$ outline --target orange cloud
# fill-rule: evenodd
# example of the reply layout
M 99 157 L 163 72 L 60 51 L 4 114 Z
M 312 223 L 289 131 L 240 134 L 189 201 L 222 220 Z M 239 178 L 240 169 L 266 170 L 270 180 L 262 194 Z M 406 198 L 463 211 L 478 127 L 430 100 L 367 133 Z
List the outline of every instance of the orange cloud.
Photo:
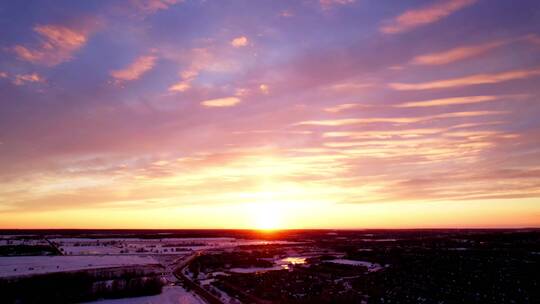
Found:
M 202 105 L 206 107 L 229 107 L 234 106 L 241 102 L 241 99 L 240 99 L 236 97 L 223 97 L 225 98 L 221 98 L 206 100 L 201 102 L 201 106 Z
M 154 56 L 142 56 L 137 58 L 134 62 L 127 67 L 123 69 L 119 70 L 115 70 L 110 73 L 113 78 L 118 81 L 130 81 L 138 79 L 144 74 L 152 69 L 154 66 L 157 58 Z
M 470 46 L 459 47 L 455 48 L 442 52 L 429 54 L 418 56 L 413 59 L 411 63 L 417 65 L 442 65 L 462 60 L 479 55 L 485 53 L 490 50 L 501 46 L 509 42 L 507 41 L 497 41 L 493 42 Z
M 270 90 L 268 85 L 264 84 L 262 84 L 259 87 L 259 91 L 260 89 L 261 93 L 265 94 L 269 94 Z
M 31 73 L 33 74 L 28 74 L 16 75 L 14 80 L 13 81 L 14 84 L 17 85 L 22 85 L 29 82 L 31 83 L 36 82 L 44 82 L 45 80 L 43 77 L 36 73 Z
M 190 81 L 185 81 L 183 80 L 169 87 L 168 90 L 172 92 L 184 92 L 191 88 L 191 86 Z
M 244 47 L 248 45 L 248 38 L 244 36 L 240 36 L 240 37 L 235 38 L 231 41 L 231 45 L 237 48 L 242 47 Z
M 492 74 L 479 74 L 458 78 L 428 82 L 420 83 L 390 83 L 389 86 L 395 90 L 421 90 L 440 89 L 466 86 L 482 84 L 491 84 L 514 80 L 523 79 L 540 75 L 540 68 L 536 68 L 534 69 L 524 69 Z
M 442 1 L 417 9 L 408 10 L 394 19 L 389 21 L 384 25 L 380 27 L 380 31 L 386 34 L 395 34 L 405 32 L 421 26 L 436 22 L 459 10 L 471 5 L 475 3 L 478 0 L 450 0 L 446 1 Z
M 41 44 L 37 47 L 31 48 L 20 45 L 16 45 L 13 50 L 19 59 L 34 63 L 49 66 L 53 66 L 68 61 L 73 58 L 73 53 L 86 44 L 88 38 L 84 32 L 57 25 L 40 25 L 33 28 L 40 35 L 41 39 Z

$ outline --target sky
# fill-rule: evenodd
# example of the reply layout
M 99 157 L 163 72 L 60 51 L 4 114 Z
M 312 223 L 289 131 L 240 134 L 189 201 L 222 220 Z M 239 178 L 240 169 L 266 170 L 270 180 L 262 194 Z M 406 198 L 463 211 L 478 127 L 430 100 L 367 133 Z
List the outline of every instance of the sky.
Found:
M 246 228 L 269 229 L 310 228 L 540 227 L 540 2 L 535 0 L 392 0 L 305 0 L 289 1 L 215 0 L 37 1 L 1 1 L 0 6 L 0 228 Z

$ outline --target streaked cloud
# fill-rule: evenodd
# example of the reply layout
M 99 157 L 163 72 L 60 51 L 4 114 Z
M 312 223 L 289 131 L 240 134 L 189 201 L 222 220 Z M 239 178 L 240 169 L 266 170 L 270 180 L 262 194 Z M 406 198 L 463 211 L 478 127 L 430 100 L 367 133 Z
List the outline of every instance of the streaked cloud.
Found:
M 396 107 L 422 107 L 441 106 L 461 104 L 466 104 L 483 102 L 496 100 L 501 97 L 495 96 L 466 96 L 464 97 L 456 97 L 437 99 L 430 100 L 418 101 L 407 102 L 396 105 Z
M 359 124 L 378 123 L 386 123 L 405 124 L 443 118 L 452 118 L 469 117 L 505 114 L 508 112 L 502 111 L 465 111 L 463 112 L 452 112 L 433 115 L 414 117 L 393 117 L 385 118 L 379 117 L 357 118 L 333 119 L 304 121 L 294 124 L 297 125 L 330 126 L 342 126 Z
M 75 52 L 85 45 L 88 38 L 85 32 L 60 25 L 39 25 L 34 27 L 34 31 L 39 34 L 41 42 L 37 47 L 28 47 L 21 45 L 15 45 L 12 49 L 19 59 L 37 64 L 48 66 L 53 66 L 71 60 Z
M 354 108 L 361 106 L 362 105 L 352 103 L 348 103 L 346 104 L 341 104 L 334 106 L 325 108 L 324 110 L 327 112 L 333 113 L 337 113 L 342 111 Z
M 247 46 L 249 42 L 247 37 L 245 36 L 235 37 L 231 42 L 231 45 L 236 48 L 243 47 Z
M 231 107 L 236 105 L 240 103 L 241 99 L 237 97 L 222 97 L 224 98 L 220 98 L 207 100 L 202 101 L 201 104 L 205 107 Z
M 536 68 L 532 69 L 523 69 L 491 74 L 478 74 L 457 78 L 419 83 L 393 83 L 389 84 L 389 87 L 395 90 L 424 90 L 441 89 L 459 87 L 483 84 L 490 84 L 503 82 L 507 81 L 524 79 L 540 75 L 540 68 Z
M 506 44 L 510 41 L 497 41 L 475 45 L 465 46 L 453 48 L 449 50 L 437 53 L 427 54 L 421 55 L 414 58 L 410 63 L 417 65 L 442 65 L 463 60 L 469 58 L 483 54 L 491 50 Z
M 156 62 L 157 58 L 156 56 L 141 56 L 135 60 L 132 64 L 123 69 L 111 71 L 111 76 L 117 81 L 131 81 L 139 79 L 143 75 L 149 71 L 153 68 Z
M 476 219 L 484 218 L 487 224 L 539 225 L 530 215 L 540 212 L 540 171 L 538 85 L 540 70 L 537 1 L 525 0 L 514 6 L 498 1 L 448 1 L 442 0 L 396 1 L 289 1 L 277 5 L 246 0 L 224 8 L 220 1 L 135 1 L 121 2 L 71 2 L 60 10 L 39 1 L 23 7 L 15 1 L 4 1 L 1 14 L 11 17 L 0 38 L 0 73 L 0 226 L 4 228 L 78 226 L 110 228 L 112 222 L 127 228 L 203 228 L 218 222 L 220 227 L 243 227 L 245 206 L 263 201 L 300 208 L 286 211 L 294 224 L 310 229 L 315 222 L 322 228 L 403 225 L 396 217 L 407 218 L 411 226 L 434 225 L 468 212 L 474 220 L 464 220 L 462 225 L 477 224 Z M 503 215 L 486 217 L 496 205 L 506 208 Z M 107 83 L 129 84 L 129 89 L 118 90 Z M 406 208 L 414 209 L 421 217 L 411 220 Z M 391 211 L 396 216 L 390 221 L 381 220 Z M 231 40 L 244 37 L 237 48 Z M 94 25 L 107 27 L 97 34 Z M 437 221 L 431 218 L 436 213 L 443 214 Z
M 409 10 L 398 16 L 392 20 L 386 22 L 380 27 L 380 31 L 386 34 L 395 34 L 404 32 L 439 21 L 455 12 L 471 5 L 477 2 L 476 0 L 446 0 L 442 1 L 438 1 L 426 6 L 416 9 Z

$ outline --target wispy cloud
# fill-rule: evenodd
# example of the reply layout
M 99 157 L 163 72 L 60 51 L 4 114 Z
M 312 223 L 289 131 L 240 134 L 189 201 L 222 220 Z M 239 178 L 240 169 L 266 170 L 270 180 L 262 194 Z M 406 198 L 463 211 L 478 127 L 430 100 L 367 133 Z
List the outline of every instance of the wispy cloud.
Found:
M 111 76 L 117 81 L 130 81 L 139 79 L 142 75 L 151 70 L 154 66 L 156 62 L 157 56 L 141 56 L 135 60 L 132 64 L 123 69 L 111 71 Z
M 499 98 L 498 96 L 467 96 L 463 97 L 457 97 L 437 99 L 420 101 L 415 101 L 403 103 L 396 105 L 396 107 L 423 107 L 442 106 L 460 104 L 466 104 L 483 102 L 495 100 Z
M 508 43 L 510 41 L 497 41 L 475 45 L 459 47 L 453 48 L 449 50 L 437 53 L 427 54 L 421 55 L 414 58 L 411 63 L 415 65 L 442 65 L 463 60 L 469 58 L 483 54 L 495 48 L 499 47 Z
M 154 13 L 160 10 L 165 10 L 169 8 L 171 6 L 180 3 L 184 2 L 184 0 L 132 0 L 132 3 L 141 11 L 148 14 Z
M 540 75 L 540 68 L 533 69 L 523 69 L 491 74 L 478 74 L 464 77 L 442 80 L 419 83 L 390 83 L 389 87 L 395 90 L 423 90 L 440 89 L 485 84 L 491 84 L 514 80 L 524 79 Z
M 377 138 L 381 139 L 388 138 L 396 136 L 408 138 L 417 137 L 425 135 L 430 135 L 439 133 L 444 131 L 444 129 L 423 128 L 421 129 L 411 129 L 389 130 L 382 130 L 360 131 L 343 131 L 325 132 L 321 135 L 326 138 L 345 137 L 356 139 L 361 138 Z
M 77 30 L 59 25 L 39 25 L 33 28 L 40 36 L 41 43 L 36 47 L 28 47 L 20 45 L 16 45 L 12 49 L 19 59 L 38 64 L 49 66 L 53 66 L 72 59 L 74 53 L 87 43 L 87 34 L 83 31 Z
M 341 104 L 334 106 L 325 108 L 324 110 L 327 112 L 334 113 L 338 113 L 342 111 L 358 107 L 360 107 L 363 105 L 352 103 L 348 103 L 346 104 Z
M 184 92 L 188 90 L 192 87 L 192 83 L 197 77 L 202 70 L 206 69 L 211 65 L 214 60 L 214 56 L 208 49 L 204 48 L 195 48 L 190 50 L 186 56 L 186 58 L 189 62 L 186 68 L 185 68 L 179 73 L 180 81 L 168 87 L 168 91 L 177 93 Z
M 475 0 L 447 0 L 443 1 L 439 1 L 430 5 L 416 9 L 412 9 L 405 12 L 394 19 L 390 20 L 380 27 L 380 31 L 386 34 L 395 34 L 405 32 L 421 26 L 436 22 L 444 18 L 457 11 L 473 4 L 477 1 Z
M 13 78 L 13 83 L 16 85 L 22 85 L 26 83 L 34 83 L 45 82 L 45 80 L 43 77 L 36 73 L 33 73 L 29 74 L 24 74 L 16 75 L 14 79 Z
M 443 118 L 452 118 L 469 117 L 491 115 L 505 114 L 508 112 L 502 111 L 466 111 L 462 112 L 452 112 L 426 116 L 414 117 L 403 117 L 381 118 L 350 118 L 340 119 L 318 120 L 303 121 L 295 124 L 296 125 L 330 126 L 341 126 L 372 123 L 388 123 L 405 124 Z
M 225 98 L 221 98 L 206 100 L 201 102 L 201 104 L 205 107 L 229 107 L 234 106 L 241 102 L 241 99 L 237 97 L 223 97 Z
M 329 9 L 335 6 L 339 6 L 344 5 L 351 4 L 356 2 L 356 0 L 320 0 L 319 2 L 322 8 L 325 9 Z

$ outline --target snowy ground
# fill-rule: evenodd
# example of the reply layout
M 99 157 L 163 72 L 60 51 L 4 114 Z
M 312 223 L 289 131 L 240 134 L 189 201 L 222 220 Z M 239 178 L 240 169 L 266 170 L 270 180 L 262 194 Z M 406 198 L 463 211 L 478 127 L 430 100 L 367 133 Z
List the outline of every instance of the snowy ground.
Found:
M 48 245 L 48 244 L 45 240 L 41 239 L 17 239 L 13 237 L 0 237 L 0 246 L 11 245 Z
M 57 272 L 72 271 L 76 270 L 115 267 L 123 266 L 150 265 L 158 264 L 156 260 L 150 257 L 130 256 L 23 256 L 19 257 L 0 257 L 0 277 L 6 277 L 33 274 L 39 274 Z
M 105 238 L 101 239 L 85 238 L 55 238 L 49 240 L 56 244 L 65 255 L 96 255 L 119 254 L 175 254 L 184 255 L 196 250 L 231 247 L 246 245 L 279 244 L 285 244 L 289 242 L 277 241 L 251 240 L 243 240 L 231 238 L 173 238 L 151 239 L 125 238 Z
M 86 303 L 91 304 L 159 304 L 204 304 L 204 301 L 194 294 L 187 291 L 179 286 L 165 286 L 161 294 L 153 296 L 149 296 L 129 298 L 118 299 L 110 300 L 104 300 L 89 302 Z
M 361 261 L 344 259 L 335 259 L 333 260 L 324 261 L 326 262 L 340 264 L 358 266 L 362 266 L 367 267 L 369 272 L 373 272 L 378 271 L 383 269 L 384 267 L 378 264 L 365 261 Z

